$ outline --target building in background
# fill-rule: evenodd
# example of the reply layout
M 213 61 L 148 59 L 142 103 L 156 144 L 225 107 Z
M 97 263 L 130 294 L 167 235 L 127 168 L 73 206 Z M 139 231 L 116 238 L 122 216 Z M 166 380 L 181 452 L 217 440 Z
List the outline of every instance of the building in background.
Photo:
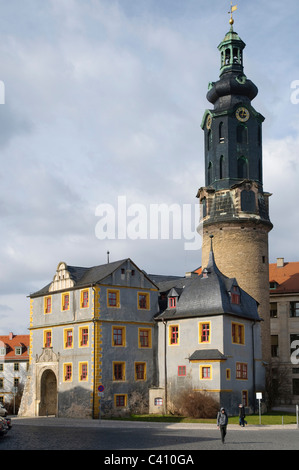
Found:
M 271 360 L 272 364 L 271 389 L 273 395 L 272 400 L 274 404 L 298 404 L 299 398 L 299 307 L 299 262 L 285 262 L 284 258 L 277 258 L 277 262 L 269 265 L 270 297 L 271 337 Z
M 21 393 L 25 384 L 26 380 L 29 361 L 29 335 L 15 335 L 11 332 L 7 335 L 0 335 L 0 402 L 7 405 L 13 401 L 16 394 Z

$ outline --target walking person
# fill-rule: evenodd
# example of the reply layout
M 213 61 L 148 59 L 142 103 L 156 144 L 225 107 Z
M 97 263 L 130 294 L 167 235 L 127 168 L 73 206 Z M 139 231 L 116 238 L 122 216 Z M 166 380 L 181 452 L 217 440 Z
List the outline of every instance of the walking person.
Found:
M 227 434 L 228 417 L 226 412 L 224 408 L 222 407 L 218 413 L 217 416 L 217 425 L 218 429 L 220 429 L 222 443 L 224 444 L 225 440 L 226 432 Z
M 245 413 L 245 409 L 244 405 L 240 404 L 239 407 L 239 425 L 243 427 L 245 427 L 245 418 L 246 414 Z

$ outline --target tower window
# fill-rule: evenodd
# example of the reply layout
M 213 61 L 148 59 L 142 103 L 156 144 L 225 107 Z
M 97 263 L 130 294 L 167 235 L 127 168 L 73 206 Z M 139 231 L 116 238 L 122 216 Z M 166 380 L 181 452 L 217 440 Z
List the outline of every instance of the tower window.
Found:
M 224 158 L 222 154 L 219 161 L 219 175 L 220 179 L 223 179 L 224 175 L 223 176 L 224 164 Z
M 248 163 L 246 158 L 242 156 L 243 157 L 238 158 L 237 171 L 237 177 L 240 178 L 247 178 L 248 168 Z
M 224 143 L 223 128 L 223 122 L 220 122 L 219 127 L 219 143 Z
M 242 125 L 238 125 L 237 128 L 237 143 L 241 143 L 246 144 L 248 143 L 248 130 L 246 126 Z
M 212 181 L 212 162 L 209 162 L 207 176 L 207 184 L 210 185 Z

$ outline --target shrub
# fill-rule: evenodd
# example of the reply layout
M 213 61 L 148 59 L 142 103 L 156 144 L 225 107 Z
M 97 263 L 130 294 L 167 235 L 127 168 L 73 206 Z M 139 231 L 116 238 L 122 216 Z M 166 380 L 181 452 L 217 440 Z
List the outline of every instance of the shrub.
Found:
M 176 412 L 183 416 L 199 419 L 209 419 L 216 418 L 217 414 L 219 410 L 219 404 L 212 396 L 207 393 L 190 390 L 185 390 L 178 393 L 173 402 Z

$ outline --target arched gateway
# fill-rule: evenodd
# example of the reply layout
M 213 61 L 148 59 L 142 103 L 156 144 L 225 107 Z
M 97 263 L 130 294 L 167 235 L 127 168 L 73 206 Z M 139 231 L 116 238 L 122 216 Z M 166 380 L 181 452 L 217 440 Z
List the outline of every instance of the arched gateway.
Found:
M 57 413 L 57 381 L 55 373 L 50 369 L 46 369 L 42 374 L 41 378 L 40 387 L 40 397 L 39 412 L 39 416 L 56 415 Z

